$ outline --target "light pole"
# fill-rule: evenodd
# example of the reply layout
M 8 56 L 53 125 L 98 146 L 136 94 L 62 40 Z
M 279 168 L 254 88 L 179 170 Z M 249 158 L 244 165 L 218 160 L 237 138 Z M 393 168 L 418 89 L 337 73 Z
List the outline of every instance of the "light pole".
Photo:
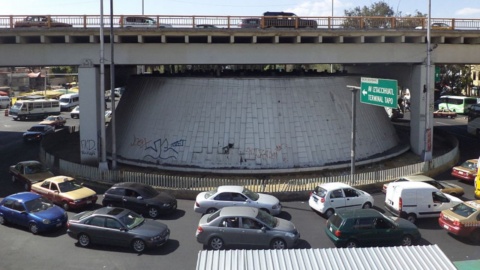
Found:
M 431 23 L 431 0 L 429 0 L 428 3 L 427 31 L 427 58 L 426 75 L 425 96 L 425 124 L 424 147 L 424 161 L 428 161 L 432 160 L 432 131 L 430 128 L 430 85 L 430 79 L 431 57 L 431 50 L 432 52 L 431 45 L 430 35 Z
M 142 0 L 142 15 L 144 15 L 144 0 Z

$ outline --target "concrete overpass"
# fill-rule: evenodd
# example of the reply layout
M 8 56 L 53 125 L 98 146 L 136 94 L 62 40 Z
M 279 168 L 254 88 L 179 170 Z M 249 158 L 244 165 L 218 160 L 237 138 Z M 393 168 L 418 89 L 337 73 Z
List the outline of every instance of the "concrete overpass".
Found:
M 134 65 L 191 64 L 316 64 L 323 63 L 343 64 L 348 72 L 365 74 L 371 77 L 397 79 L 401 87 L 410 89 L 412 97 L 412 124 L 411 141 L 413 151 L 420 155 L 425 146 L 424 135 L 426 128 L 426 120 L 431 114 L 425 115 L 425 97 L 424 88 L 427 76 L 433 80 L 433 68 L 430 74 L 426 74 L 427 36 L 424 30 L 371 30 L 273 29 L 115 29 L 114 34 L 115 48 L 115 65 L 132 67 L 128 73 L 135 73 Z M 99 144 L 98 131 L 101 127 L 102 95 L 99 90 L 99 69 L 100 59 L 99 30 L 90 28 L 84 29 L 70 28 L 72 29 L 0 29 L 0 57 L 2 66 L 27 66 L 80 65 L 79 77 L 82 108 L 87 108 L 86 112 L 82 109 L 81 126 L 81 141 Z M 478 31 L 440 30 L 431 32 L 432 64 L 480 64 L 480 37 Z M 99 148 L 95 148 L 94 155 L 81 156 L 86 163 L 97 162 Z M 110 55 L 109 36 L 104 36 L 107 43 L 105 47 L 105 65 L 110 63 Z M 432 107 L 432 99 L 427 102 Z M 433 92 L 433 87 L 427 91 Z

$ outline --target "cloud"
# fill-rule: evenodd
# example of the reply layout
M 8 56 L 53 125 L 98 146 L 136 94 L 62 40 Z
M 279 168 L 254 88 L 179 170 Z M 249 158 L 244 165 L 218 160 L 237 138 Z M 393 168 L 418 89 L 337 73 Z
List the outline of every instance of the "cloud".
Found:
M 474 15 L 478 15 L 480 12 L 480 8 L 464 8 L 455 12 L 455 15 L 463 16 Z

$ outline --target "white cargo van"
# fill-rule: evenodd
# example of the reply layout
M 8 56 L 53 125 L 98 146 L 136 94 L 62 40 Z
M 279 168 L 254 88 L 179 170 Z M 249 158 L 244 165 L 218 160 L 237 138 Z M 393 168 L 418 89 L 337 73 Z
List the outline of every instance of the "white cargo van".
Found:
M 60 104 L 60 107 L 62 111 L 70 111 L 75 107 L 79 105 L 79 94 L 77 93 L 73 93 L 71 94 L 65 94 L 61 96 L 60 96 L 59 100 Z
M 129 28 L 132 27 L 149 27 L 168 28 L 172 28 L 172 24 L 165 24 L 161 23 L 157 24 L 157 22 L 153 19 L 148 17 L 142 16 L 127 16 L 123 17 L 123 15 L 120 19 L 119 24 L 123 27 Z
M 10 105 L 10 99 L 11 101 L 10 97 L 6 96 L 0 96 L 0 109 L 4 108 L 8 108 Z
M 426 183 L 420 182 L 393 182 L 388 185 L 385 200 L 385 209 L 394 215 L 405 218 L 413 223 L 419 218 L 438 217 L 441 211 L 452 207 L 462 202 L 460 199 L 443 193 L 436 188 Z

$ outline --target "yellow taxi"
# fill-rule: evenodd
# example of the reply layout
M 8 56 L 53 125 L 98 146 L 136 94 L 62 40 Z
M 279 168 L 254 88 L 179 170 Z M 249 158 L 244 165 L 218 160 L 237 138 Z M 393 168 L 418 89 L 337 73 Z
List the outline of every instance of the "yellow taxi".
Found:
M 472 201 L 467 201 L 459 204 L 451 208 L 442 211 L 438 220 L 439 224 L 442 228 L 455 235 L 463 237 L 467 237 L 477 243 L 480 243 L 480 200 L 476 200 Z

